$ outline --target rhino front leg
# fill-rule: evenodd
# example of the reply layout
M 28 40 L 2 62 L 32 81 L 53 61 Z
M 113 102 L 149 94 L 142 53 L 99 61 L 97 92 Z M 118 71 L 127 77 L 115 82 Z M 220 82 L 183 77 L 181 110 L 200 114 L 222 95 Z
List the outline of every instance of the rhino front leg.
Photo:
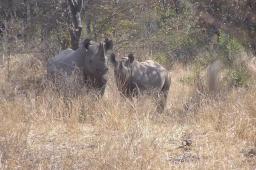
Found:
M 105 79 L 100 79 L 102 80 L 98 80 L 94 81 L 94 85 L 93 86 L 95 87 L 93 87 L 97 92 L 98 90 L 99 97 L 102 97 L 104 95 L 107 84 L 107 80 Z

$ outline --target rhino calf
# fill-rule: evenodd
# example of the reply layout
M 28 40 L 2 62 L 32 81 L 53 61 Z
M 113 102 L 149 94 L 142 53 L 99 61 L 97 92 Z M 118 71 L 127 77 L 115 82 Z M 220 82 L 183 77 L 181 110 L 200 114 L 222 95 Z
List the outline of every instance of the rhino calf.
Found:
M 147 93 L 155 95 L 160 99 L 158 105 L 158 111 L 162 112 L 166 104 L 168 93 L 170 88 L 171 80 L 168 71 L 164 67 L 157 63 L 151 60 L 147 60 L 143 62 L 135 61 L 133 54 L 129 54 L 128 57 L 124 57 L 117 60 L 114 54 L 112 54 L 110 60 L 114 67 L 114 74 L 119 91 L 124 95 L 128 97 L 135 95 L 136 96 L 142 93 Z
M 105 90 L 105 88 L 107 81 L 107 74 L 108 70 L 107 61 L 112 52 L 113 46 L 112 40 L 106 39 L 102 42 L 98 43 L 86 38 L 77 50 L 68 49 L 61 51 L 58 55 L 53 58 L 49 59 L 47 66 L 47 73 L 49 77 L 56 77 L 56 75 L 60 75 L 69 76 L 73 74 L 77 69 L 83 75 L 82 78 L 85 84 L 96 89 L 100 90 L 100 94 L 103 95 Z

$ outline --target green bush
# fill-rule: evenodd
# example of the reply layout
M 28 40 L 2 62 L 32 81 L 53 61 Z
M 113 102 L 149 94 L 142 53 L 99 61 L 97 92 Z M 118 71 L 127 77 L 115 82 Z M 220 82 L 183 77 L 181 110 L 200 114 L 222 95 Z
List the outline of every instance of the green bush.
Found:
M 218 44 L 220 49 L 219 50 L 219 55 L 223 57 L 223 61 L 228 65 L 232 65 L 235 60 L 236 56 L 237 58 L 239 53 L 240 54 L 243 49 L 243 47 L 239 42 L 238 40 L 237 40 L 233 37 L 228 34 L 221 32 L 219 38 L 219 44 Z
M 159 63 L 160 64 L 165 65 L 169 62 L 168 59 L 166 55 L 162 53 L 158 53 L 153 56 L 153 60 Z
M 232 86 L 239 87 L 246 86 L 250 77 L 250 76 L 246 68 L 242 67 L 240 68 L 233 69 L 230 71 L 230 75 Z

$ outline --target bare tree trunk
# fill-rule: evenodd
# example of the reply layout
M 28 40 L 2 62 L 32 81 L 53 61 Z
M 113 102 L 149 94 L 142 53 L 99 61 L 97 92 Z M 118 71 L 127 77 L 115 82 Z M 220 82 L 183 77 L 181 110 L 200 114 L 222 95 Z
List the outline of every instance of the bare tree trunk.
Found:
M 94 39 L 97 40 L 97 30 L 96 29 L 97 19 L 98 18 L 94 17 L 93 24 L 93 29 Z
M 166 0 L 161 0 L 162 6 L 165 10 L 166 8 Z
M 85 3 L 84 5 L 85 13 L 85 17 L 86 31 L 88 36 L 91 37 L 92 35 L 91 36 L 92 32 L 92 22 L 93 24 L 92 15 L 90 13 L 90 9 L 93 9 L 93 0 L 87 0 L 83 3 Z
M 180 12 L 180 0 L 174 0 L 174 3 L 176 14 L 179 14 Z
M 83 4 L 83 0 L 68 0 L 71 12 L 72 18 L 72 28 L 70 30 L 71 41 L 72 49 L 76 50 L 79 46 L 79 42 L 82 30 L 81 12 Z
M 86 13 L 86 26 L 87 34 L 89 34 L 90 36 L 91 32 L 91 18 L 88 13 L 87 15 Z
M 7 81 L 11 80 L 10 79 L 10 66 L 11 54 L 11 50 L 8 46 L 8 52 L 7 56 L 8 54 L 7 59 Z
M 6 30 L 5 25 L 6 27 L 6 22 L 2 22 L 4 23 L 1 23 L 1 28 L 0 28 L 2 36 L 1 40 L 2 38 L 2 47 L 3 51 L 1 60 L 1 64 L 4 65 L 5 65 L 5 57 L 6 53 L 7 39 Z
M 30 37 L 29 35 L 30 31 L 29 32 L 31 25 L 31 10 L 30 1 L 28 0 L 24 0 L 24 2 L 26 6 L 26 13 L 25 28 L 24 39 L 25 47 L 27 47 Z

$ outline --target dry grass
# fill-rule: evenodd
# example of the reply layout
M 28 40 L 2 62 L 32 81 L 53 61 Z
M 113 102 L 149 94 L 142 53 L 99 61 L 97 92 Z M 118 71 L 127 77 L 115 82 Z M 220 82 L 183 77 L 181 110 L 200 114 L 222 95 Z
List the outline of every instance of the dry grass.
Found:
M 193 85 L 182 81 L 191 75 L 190 69 L 177 65 L 172 71 L 172 84 L 166 113 L 155 115 L 155 104 L 149 97 L 145 96 L 136 101 L 130 101 L 120 97 L 112 80 L 111 80 L 105 96 L 97 101 L 92 93 L 87 95 L 86 89 L 81 89 L 81 95 L 75 97 L 67 96 L 57 92 L 44 79 L 45 69 L 42 63 L 32 55 L 12 56 L 8 77 L 7 67 L 0 68 L 0 169 L 256 169 L 256 155 L 246 156 L 247 149 L 256 148 L 256 86 L 254 81 L 249 88 L 234 89 L 222 100 L 203 99 L 201 106 L 196 112 L 185 112 L 183 107 L 193 93 Z

